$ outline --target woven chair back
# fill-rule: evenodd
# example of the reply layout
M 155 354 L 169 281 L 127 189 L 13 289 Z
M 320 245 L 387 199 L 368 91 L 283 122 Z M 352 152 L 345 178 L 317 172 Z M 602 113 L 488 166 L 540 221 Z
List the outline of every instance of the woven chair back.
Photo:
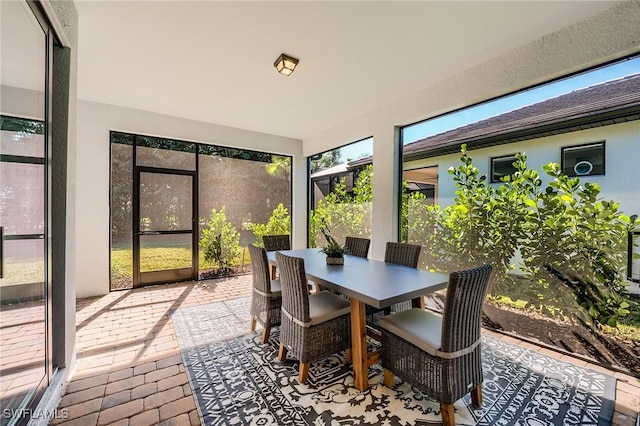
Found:
M 489 264 L 471 269 L 450 273 L 446 294 L 442 326 L 442 350 L 446 352 L 454 352 L 468 347 L 480 338 L 480 330 L 482 309 L 492 268 Z
M 309 296 L 306 275 L 304 265 L 304 260 L 301 258 L 288 256 L 276 251 L 276 259 L 278 268 L 280 271 L 280 278 L 282 293 L 282 308 L 297 320 L 305 323 L 310 321 L 309 308 Z
M 271 293 L 270 283 L 271 283 L 269 267 L 265 249 L 254 245 L 249 245 L 248 247 L 251 260 L 251 264 L 253 280 L 253 287 L 264 293 Z
M 290 235 L 263 235 L 263 244 L 267 252 L 268 251 L 272 251 L 289 250 L 291 249 L 290 240 Z
M 387 242 L 386 245 L 385 258 L 385 262 L 410 267 L 417 268 L 419 256 L 421 250 L 421 246 L 412 244 L 391 242 Z
M 363 258 L 367 258 L 369 250 L 370 244 L 370 239 L 356 237 L 346 236 L 345 247 L 349 250 L 349 254 Z

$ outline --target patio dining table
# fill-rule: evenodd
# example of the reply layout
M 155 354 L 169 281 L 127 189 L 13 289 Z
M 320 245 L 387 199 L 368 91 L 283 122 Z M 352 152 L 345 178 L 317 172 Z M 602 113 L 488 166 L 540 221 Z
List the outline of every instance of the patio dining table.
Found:
M 344 265 L 327 265 L 325 256 L 316 248 L 312 249 L 284 250 L 280 252 L 286 255 L 298 257 L 304 259 L 306 275 L 308 279 L 322 286 L 339 292 L 349 297 L 351 306 L 352 355 L 354 374 L 354 386 L 361 391 L 368 389 L 368 368 L 378 362 L 380 357 L 379 351 L 369 353 L 366 340 L 367 330 L 365 318 L 365 304 L 378 308 L 384 308 L 403 301 L 412 300 L 415 307 L 419 307 L 420 296 L 446 288 L 448 281 L 447 275 L 349 255 L 345 256 Z M 276 265 L 275 252 L 268 252 L 267 256 L 273 272 Z

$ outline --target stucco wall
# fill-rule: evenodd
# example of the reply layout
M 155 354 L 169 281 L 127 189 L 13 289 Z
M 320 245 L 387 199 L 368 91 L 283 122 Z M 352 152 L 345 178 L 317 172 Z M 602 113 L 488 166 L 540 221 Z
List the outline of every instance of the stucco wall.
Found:
M 306 247 L 306 241 L 306 161 L 302 156 L 302 146 L 299 140 L 264 134 L 132 109 L 85 101 L 78 101 L 78 143 L 76 155 L 76 258 L 76 293 L 78 298 L 107 294 L 109 290 L 109 131 L 114 130 L 139 134 L 151 135 L 239 148 L 244 148 L 293 156 L 293 212 L 293 243 L 294 247 Z
M 612 3 L 611 8 L 588 19 L 515 49 L 472 68 L 418 91 L 412 96 L 369 112 L 356 119 L 304 140 L 304 155 L 309 156 L 328 149 L 371 136 L 374 138 L 374 183 L 372 257 L 376 259 L 384 259 L 385 241 L 397 240 L 397 203 L 393 195 L 396 191 L 398 168 L 394 162 L 396 147 L 393 130 L 394 126 L 403 126 L 556 78 L 640 51 L 640 41 L 637 30 L 640 19 L 640 2 Z

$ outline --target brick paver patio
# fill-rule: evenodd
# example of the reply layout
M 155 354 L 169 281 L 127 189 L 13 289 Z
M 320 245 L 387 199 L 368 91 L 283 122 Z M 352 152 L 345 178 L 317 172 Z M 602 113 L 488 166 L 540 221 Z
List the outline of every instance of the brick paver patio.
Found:
M 58 409 L 66 409 L 69 418 L 55 420 L 53 424 L 70 425 L 199 425 L 200 421 L 180 353 L 170 316 L 174 309 L 250 295 L 251 275 L 243 275 L 235 278 L 163 285 L 115 292 L 103 297 L 77 300 L 77 365 Z M 634 426 L 640 405 L 640 380 L 625 374 L 607 371 L 618 378 L 613 425 Z M 489 332 L 494 337 L 525 346 L 555 357 L 599 370 L 604 368 L 507 336 Z

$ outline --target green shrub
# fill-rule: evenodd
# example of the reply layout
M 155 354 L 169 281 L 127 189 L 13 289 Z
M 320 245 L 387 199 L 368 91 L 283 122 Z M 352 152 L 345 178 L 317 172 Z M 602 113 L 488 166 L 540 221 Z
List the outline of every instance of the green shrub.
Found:
M 543 190 L 538 172 L 527 168 L 525 154 L 517 154 L 513 164 L 516 170 L 513 175 L 504 177 L 500 186 L 494 187 L 486 183 L 486 175 L 479 173 L 463 144 L 461 165 L 449 169 L 457 188 L 455 203 L 442 210 L 437 206 L 430 206 L 417 200 L 407 200 L 407 209 L 411 219 L 408 230 L 410 241 L 424 246 L 427 268 L 444 272 L 490 263 L 494 269 L 490 285 L 490 294 L 508 294 L 516 283 L 507 273 L 516 267 L 512 262 L 517 251 L 521 253 L 523 261 L 520 267 L 532 287 L 519 293 L 530 293 L 539 304 L 562 303 L 566 294 L 553 295 L 549 285 L 559 283 L 568 288 L 581 309 L 581 321 L 615 327 L 619 318 L 629 315 L 629 303 L 622 295 L 626 257 L 627 232 L 635 228 L 639 222 L 635 216 L 627 217 L 619 211 L 619 202 L 599 200 L 600 188 L 591 182 L 580 186 L 580 178 L 564 176 L 558 164 L 550 163 L 542 169 L 554 180 Z
M 599 199 L 600 187 L 593 183 L 580 184 L 580 179 L 562 174 L 559 164 L 550 163 L 542 168 L 554 179 L 545 190 L 539 193 L 534 215 L 530 216 L 529 237 L 527 243 L 521 247 L 526 270 L 532 277 L 539 279 L 556 278 L 571 290 L 580 306 L 584 308 L 590 317 L 598 323 L 615 327 L 619 318 L 628 314 L 629 303 L 621 297 L 624 287 L 627 244 L 627 233 L 636 226 L 637 218 L 623 215 L 619 210 L 620 203 Z
M 200 241 L 200 245 L 204 250 L 204 260 L 210 262 L 214 262 L 219 268 L 224 269 L 229 268 L 232 264 L 233 260 L 240 255 L 240 235 L 228 219 L 227 219 L 224 205 L 220 210 L 212 209 L 211 214 L 206 226 L 202 231 L 202 235 Z
M 320 200 L 315 210 L 310 211 L 310 247 L 316 247 L 322 244 L 323 237 L 322 230 L 330 231 L 336 238 L 344 240 L 345 236 L 354 236 L 367 238 L 371 237 L 371 215 L 372 185 L 373 170 L 370 164 L 358 174 L 354 183 L 353 194 L 347 194 L 345 180 L 341 179 L 332 192 L 327 195 L 324 200 Z
M 281 202 L 272 212 L 271 216 L 266 224 L 260 224 L 248 223 L 248 227 L 253 232 L 256 239 L 256 246 L 263 247 L 262 237 L 266 235 L 290 235 L 291 219 L 288 210 Z

